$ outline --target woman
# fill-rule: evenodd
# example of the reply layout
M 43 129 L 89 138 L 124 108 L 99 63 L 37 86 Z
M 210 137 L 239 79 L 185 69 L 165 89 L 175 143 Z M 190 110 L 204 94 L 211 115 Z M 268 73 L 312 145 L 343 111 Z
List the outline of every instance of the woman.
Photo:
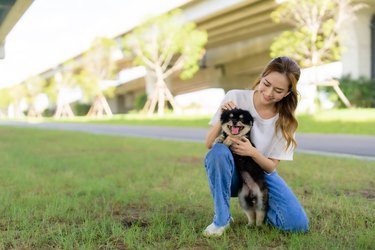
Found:
M 205 159 L 205 166 L 214 203 L 215 213 L 213 221 L 202 233 L 206 236 L 221 236 L 229 225 L 232 218 L 230 212 L 230 197 L 236 197 L 241 184 L 241 179 L 235 168 L 232 155 L 228 147 L 219 143 L 213 145 L 214 140 L 221 133 L 220 115 L 223 110 L 239 108 L 249 111 L 254 118 L 254 122 L 251 134 L 251 139 L 256 148 L 252 146 L 250 142 L 233 139 L 231 150 L 238 155 L 249 156 L 253 158 L 265 172 L 265 177 L 269 190 L 268 210 L 266 217 L 266 222 L 279 229 L 291 232 L 308 232 L 308 220 L 304 210 L 290 188 L 278 174 L 276 170 L 280 160 L 292 160 L 296 143 L 294 136 L 298 123 L 294 115 L 298 100 L 296 85 L 300 75 L 300 68 L 294 61 L 287 57 L 279 57 L 270 61 L 254 84 L 253 90 L 232 90 L 227 93 L 220 108 L 209 123 L 213 126 L 208 133 L 206 140 L 206 145 L 209 151 Z

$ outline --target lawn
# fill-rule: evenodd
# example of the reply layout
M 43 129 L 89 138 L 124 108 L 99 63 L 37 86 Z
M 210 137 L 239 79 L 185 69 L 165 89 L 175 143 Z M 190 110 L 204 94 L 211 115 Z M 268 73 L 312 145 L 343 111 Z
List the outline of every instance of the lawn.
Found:
M 316 133 L 349 134 L 375 135 L 375 109 L 341 109 L 339 110 L 333 110 L 319 111 L 313 115 L 309 114 L 298 114 L 297 117 L 299 124 L 298 133 Z M 197 116 L 189 115 L 179 115 L 167 114 L 161 118 L 157 116 L 148 116 L 140 114 L 124 114 L 120 115 L 115 115 L 111 118 L 97 118 L 77 117 L 73 119 L 59 120 L 57 121 L 72 122 L 84 122 L 95 123 L 118 124 L 139 125 L 162 126 L 195 127 L 209 127 L 208 123 L 211 118 L 211 115 L 201 115 Z M 43 121 L 55 121 L 57 120 L 47 118 Z
M 206 239 L 200 235 L 204 227 L 211 223 L 213 212 L 211 199 L 204 169 L 202 163 L 206 151 L 202 143 L 182 142 L 97 135 L 73 132 L 0 127 L 1 142 L 0 147 L 0 249 L 210 249 L 372 249 L 375 244 L 375 182 L 373 177 L 375 162 L 370 161 L 314 155 L 296 154 L 294 162 L 282 162 L 278 171 L 290 185 L 305 208 L 311 222 L 311 231 L 306 234 L 294 234 L 284 233 L 267 226 L 257 229 L 247 227 L 245 217 L 235 199 L 232 200 L 232 212 L 235 222 L 225 236 L 219 239 Z

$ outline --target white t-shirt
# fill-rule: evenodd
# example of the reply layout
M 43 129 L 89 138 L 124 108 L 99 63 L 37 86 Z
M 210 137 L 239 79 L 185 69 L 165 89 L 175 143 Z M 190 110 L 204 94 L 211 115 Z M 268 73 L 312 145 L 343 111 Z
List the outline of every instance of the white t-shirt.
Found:
M 294 147 L 290 146 L 287 150 L 286 147 L 286 143 L 287 143 L 280 130 L 275 133 L 275 125 L 278 118 L 279 114 L 273 117 L 268 119 L 264 119 L 260 117 L 255 108 L 253 100 L 255 90 L 230 90 L 226 95 L 223 100 L 220 106 L 221 107 L 224 103 L 231 101 L 236 104 L 238 108 L 246 110 L 250 112 L 254 119 L 254 123 L 251 132 L 250 137 L 253 144 L 254 144 L 258 151 L 262 153 L 265 157 L 274 159 L 279 160 L 293 160 Z M 221 112 L 221 108 L 219 108 L 209 123 L 211 125 L 215 125 L 220 119 Z

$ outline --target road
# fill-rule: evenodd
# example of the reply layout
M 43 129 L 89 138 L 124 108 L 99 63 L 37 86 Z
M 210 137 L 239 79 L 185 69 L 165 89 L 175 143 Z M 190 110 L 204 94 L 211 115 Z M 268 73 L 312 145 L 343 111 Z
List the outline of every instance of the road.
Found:
M 42 129 L 54 129 L 75 131 L 79 131 L 89 133 L 139 137 L 143 137 L 170 140 L 192 141 L 196 142 L 203 143 L 208 130 L 204 128 L 178 127 L 145 126 L 135 125 L 113 125 L 99 124 L 77 123 L 54 123 L 50 122 L 42 123 L 35 123 L 8 121 L 4 121 L 0 120 L 0 125 L 9 126 L 30 127 Z M 375 160 L 375 136 L 358 135 L 324 134 L 296 134 L 296 138 L 298 145 L 296 152 L 314 153 L 354 157 Z

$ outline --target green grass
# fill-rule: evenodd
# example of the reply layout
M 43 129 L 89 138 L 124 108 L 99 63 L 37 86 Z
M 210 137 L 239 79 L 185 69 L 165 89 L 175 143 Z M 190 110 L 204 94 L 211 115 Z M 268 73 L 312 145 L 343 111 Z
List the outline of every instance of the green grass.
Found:
M 0 249 L 210 249 L 372 249 L 375 244 L 375 202 L 374 161 L 369 161 L 300 154 L 296 154 L 294 162 L 281 162 L 279 172 L 290 185 L 305 208 L 311 223 L 311 231 L 306 234 L 287 234 L 265 225 L 259 229 L 247 228 L 245 216 L 234 198 L 232 202 L 232 212 L 235 222 L 229 231 L 221 239 L 207 239 L 201 236 L 201 231 L 211 222 L 213 213 L 212 202 L 203 165 L 203 159 L 206 152 L 202 144 L 194 143 L 85 134 L 85 133 L 0 127 L 1 142 L 0 147 Z
M 375 135 L 375 109 L 341 109 L 339 110 L 334 110 L 320 111 L 313 115 L 305 114 L 298 114 L 297 117 L 299 124 L 298 133 L 312 133 L 335 134 L 348 134 L 371 135 Z M 159 126 L 195 127 L 207 128 L 209 127 L 208 123 L 211 118 L 211 115 L 200 115 L 196 116 L 190 115 L 179 115 L 167 114 L 163 117 L 159 117 L 156 115 L 150 117 L 142 114 L 123 114 L 121 115 L 115 115 L 111 118 L 98 118 L 76 117 L 72 119 L 55 120 L 51 118 L 44 118 L 40 121 L 47 121 L 52 122 L 56 121 L 63 122 L 83 122 L 103 124 L 119 124 L 136 125 Z
M 189 127 L 209 127 L 208 123 L 211 118 L 211 115 L 195 115 L 197 116 L 189 115 L 183 115 L 165 114 L 164 116 L 160 117 L 155 114 L 150 116 L 142 114 L 116 114 L 111 117 L 93 118 L 83 116 L 67 119 L 61 119 L 57 120 L 50 118 L 43 118 L 42 121 L 52 121 L 75 122 L 89 123 L 104 124 L 119 124 L 136 125 L 159 126 L 166 126 Z
M 297 117 L 299 124 L 298 132 L 305 133 L 322 133 L 345 134 L 352 134 L 375 135 L 375 109 L 342 109 L 338 110 L 320 111 L 313 115 L 301 114 Z

